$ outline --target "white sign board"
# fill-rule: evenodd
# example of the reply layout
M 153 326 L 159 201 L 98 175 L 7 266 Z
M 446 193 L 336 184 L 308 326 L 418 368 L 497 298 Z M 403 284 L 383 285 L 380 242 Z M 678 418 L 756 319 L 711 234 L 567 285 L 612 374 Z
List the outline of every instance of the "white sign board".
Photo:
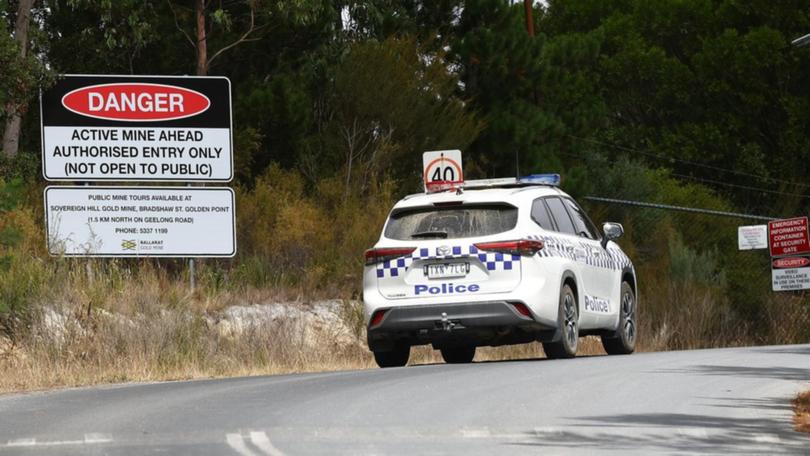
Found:
M 768 248 L 768 229 L 767 225 L 754 225 L 750 226 L 738 226 L 738 244 L 739 250 L 766 249 Z
M 791 257 L 776 258 L 772 260 L 772 285 L 774 291 L 790 291 L 810 289 L 810 257 L 806 256 L 795 256 Z
M 45 179 L 53 181 L 192 181 L 197 182 L 230 181 L 233 176 L 230 81 L 226 78 L 215 77 L 108 76 L 71 75 L 60 77 L 55 84 L 41 94 L 43 173 Z
M 462 165 L 462 158 L 460 150 L 446 150 L 442 151 L 432 151 L 423 153 L 423 179 L 425 191 L 429 193 L 439 191 L 460 187 L 464 181 Z
M 44 193 L 48 247 L 52 255 L 118 257 L 232 257 L 236 253 L 234 194 L 231 189 L 219 187 L 96 187 L 64 186 L 46 188 Z

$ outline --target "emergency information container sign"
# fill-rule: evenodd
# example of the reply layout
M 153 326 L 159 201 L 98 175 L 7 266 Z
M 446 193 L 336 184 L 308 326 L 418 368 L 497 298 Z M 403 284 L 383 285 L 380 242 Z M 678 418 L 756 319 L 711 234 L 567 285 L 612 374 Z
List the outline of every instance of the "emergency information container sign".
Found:
M 43 175 L 47 181 L 144 181 L 227 182 L 233 178 L 231 92 L 229 79 L 221 77 L 103 76 L 91 75 L 63 75 L 50 89 L 41 93 Z
M 808 217 L 797 217 L 794 218 L 770 221 L 768 226 L 770 253 L 772 257 L 777 257 L 810 253 L 810 234 L 808 231 Z
M 806 256 L 794 256 L 790 257 L 776 258 L 772 260 L 772 287 L 774 291 L 788 291 L 810 289 L 810 257 Z
M 234 193 L 230 188 L 216 187 L 120 187 L 50 186 L 44 192 L 48 249 L 52 255 L 68 256 L 131 257 L 231 257 L 236 253 Z

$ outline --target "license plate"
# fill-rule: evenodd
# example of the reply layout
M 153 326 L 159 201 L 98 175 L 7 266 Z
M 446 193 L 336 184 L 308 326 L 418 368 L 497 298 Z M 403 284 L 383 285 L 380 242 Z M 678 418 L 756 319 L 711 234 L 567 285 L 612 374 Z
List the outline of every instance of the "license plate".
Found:
M 425 274 L 429 279 L 440 278 L 463 277 L 469 273 L 470 265 L 467 261 L 463 263 L 453 263 L 431 264 L 425 266 Z

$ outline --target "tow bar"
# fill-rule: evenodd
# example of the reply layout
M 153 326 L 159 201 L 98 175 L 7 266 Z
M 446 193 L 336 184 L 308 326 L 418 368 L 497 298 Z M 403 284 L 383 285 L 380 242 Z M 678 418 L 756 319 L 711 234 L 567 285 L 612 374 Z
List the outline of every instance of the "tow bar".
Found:
M 447 332 L 451 332 L 456 325 L 457 324 L 453 322 L 448 319 L 446 312 L 442 312 L 441 317 L 441 325 L 443 330 Z

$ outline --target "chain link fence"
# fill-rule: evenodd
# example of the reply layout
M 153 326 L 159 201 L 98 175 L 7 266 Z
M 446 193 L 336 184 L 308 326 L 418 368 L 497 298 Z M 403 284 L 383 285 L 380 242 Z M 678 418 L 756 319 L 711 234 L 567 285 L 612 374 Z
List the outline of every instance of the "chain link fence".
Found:
M 581 202 L 596 223 L 611 221 L 623 223 L 626 235 L 617 241 L 634 262 L 639 282 L 639 319 L 641 348 L 652 350 L 681 349 L 728 346 L 803 343 L 810 342 L 810 297 L 806 291 L 788 292 L 772 292 L 770 255 L 767 249 L 742 251 L 738 249 L 737 231 L 740 225 L 766 224 L 769 218 L 751 214 L 738 214 L 725 211 L 650 204 L 608 198 L 586 197 Z

